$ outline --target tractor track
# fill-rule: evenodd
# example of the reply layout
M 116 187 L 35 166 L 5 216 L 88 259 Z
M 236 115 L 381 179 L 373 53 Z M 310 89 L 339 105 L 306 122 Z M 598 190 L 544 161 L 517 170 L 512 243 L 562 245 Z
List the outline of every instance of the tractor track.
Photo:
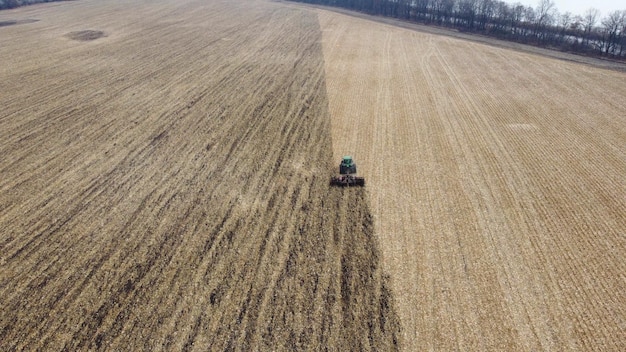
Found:
M 399 324 L 378 249 L 364 189 L 332 189 L 327 185 L 334 166 L 319 24 L 315 13 L 270 2 L 137 2 L 135 11 L 118 12 L 119 2 L 86 2 L 23 9 L 41 20 L 24 32 L 13 26 L 1 29 L 13 32 L 24 43 L 2 40 L 17 53 L 27 52 L 19 45 L 38 43 L 49 64 L 42 65 L 28 55 L 11 70 L 3 72 L 1 100 L 6 107 L 0 115 L 3 160 L 0 166 L 0 349 L 131 350 L 393 350 L 399 348 Z M 62 36 L 73 27 L 95 28 L 98 23 L 106 35 L 94 41 L 77 43 Z M 42 76 L 55 83 L 46 88 L 37 83 Z

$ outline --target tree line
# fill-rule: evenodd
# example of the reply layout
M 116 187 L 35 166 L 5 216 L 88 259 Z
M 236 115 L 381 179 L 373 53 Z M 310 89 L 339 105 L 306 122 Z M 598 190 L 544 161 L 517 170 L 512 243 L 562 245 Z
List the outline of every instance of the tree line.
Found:
M 301 2 L 339 7 L 374 15 L 386 16 L 428 25 L 435 25 L 452 28 L 462 31 L 477 33 L 502 39 L 586 55 L 601 56 L 626 61 L 626 10 L 616 10 L 601 18 L 599 10 L 591 8 L 581 15 L 575 15 L 569 12 L 560 13 L 552 0 L 539 0 L 537 7 L 525 6 L 519 3 L 512 4 L 498 0 L 293 0 Z
M 62 0 L 0 0 L 0 10 L 3 9 L 9 9 L 18 7 L 37 3 L 49 2 L 60 1 L 64 1 Z

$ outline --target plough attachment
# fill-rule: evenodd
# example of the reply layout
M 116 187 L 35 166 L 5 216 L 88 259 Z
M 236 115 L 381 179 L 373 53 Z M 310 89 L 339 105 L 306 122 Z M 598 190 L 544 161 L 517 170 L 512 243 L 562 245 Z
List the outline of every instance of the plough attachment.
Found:
M 343 175 L 332 177 L 330 183 L 333 186 L 347 187 L 354 186 L 365 186 L 365 181 L 364 177 L 359 177 L 348 174 L 349 175 Z
M 341 162 L 339 167 L 339 171 L 340 175 L 331 178 L 330 183 L 331 186 L 349 187 L 352 186 L 365 186 L 365 181 L 364 177 L 360 177 L 356 176 L 356 165 L 353 161 L 351 156 L 344 156 Z

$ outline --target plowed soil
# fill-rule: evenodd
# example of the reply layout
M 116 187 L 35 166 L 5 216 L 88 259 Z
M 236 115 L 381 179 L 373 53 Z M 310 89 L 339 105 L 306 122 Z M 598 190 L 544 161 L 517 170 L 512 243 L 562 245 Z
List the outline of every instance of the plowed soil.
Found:
M 0 350 L 302 350 L 397 350 L 400 324 L 382 268 L 365 190 L 330 189 L 328 184 L 334 165 L 319 23 L 315 12 L 264 1 L 165 1 L 84 1 L 30 7 L 0 14 L 8 18 L 38 18 L 38 22 L 0 29 L 0 156 Z

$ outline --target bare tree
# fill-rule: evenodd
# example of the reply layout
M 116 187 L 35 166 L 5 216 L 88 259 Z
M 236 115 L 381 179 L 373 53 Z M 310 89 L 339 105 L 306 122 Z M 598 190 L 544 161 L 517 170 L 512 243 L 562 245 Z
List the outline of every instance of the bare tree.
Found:
M 512 23 L 513 15 L 513 8 L 509 7 L 507 3 L 503 1 L 496 1 L 494 9 L 494 32 L 499 35 L 507 33 L 506 29 L 508 24 L 509 25 Z
M 551 24 L 555 17 L 556 9 L 554 1 L 550 0 L 540 0 L 538 5 L 536 9 L 536 23 L 543 26 L 544 25 Z
M 492 0 L 479 0 L 477 7 L 479 16 L 478 17 L 478 29 L 484 32 L 487 28 L 487 24 L 491 21 L 495 11 L 495 2 Z
M 430 6 L 431 0 L 415 0 L 414 4 L 414 8 L 416 12 L 416 15 L 417 19 L 421 18 L 426 22 L 428 10 Z
M 399 0 L 399 4 L 401 15 L 400 17 L 410 21 L 411 18 L 411 12 L 413 0 Z
M 567 33 L 569 28 L 571 27 L 573 19 L 571 12 L 565 12 L 558 17 L 558 23 L 560 38 L 561 42 L 563 43 L 567 42 Z
M 619 57 L 622 57 L 623 52 L 625 47 L 626 47 L 626 19 L 625 17 L 623 24 L 622 23 L 621 34 L 619 40 Z M 624 16 L 626 17 L 626 9 L 622 11 L 625 12 Z
M 31 5 L 33 4 L 46 2 L 63 1 L 61 0 L 0 0 L 0 10 L 3 9 L 10 9 L 22 6 Z
M 582 23 L 583 27 L 583 41 L 585 46 L 589 46 L 589 39 L 591 35 L 593 28 L 596 24 L 600 15 L 600 10 L 593 8 L 589 8 L 582 17 L 583 21 Z
M 622 32 L 626 24 L 626 10 L 622 11 L 617 10 L 612 12 L 605 18 L 601 22 L 603 35 L 601 49 L 607 55 L 611 54 L 615 55 L 622 52 L 621 43 L 621 37 L 625 34 Z
M 537 18 L 535 10 L 529 6 L 524 8 L 523 17 L 522 22 L 518 25 L 521 27 L 521 31 L 520 31 L 523 41 L 527 41 L 529 36 L 533 35 L 531 26 L 535 23 Z
M 3 5 L 4 6 L 0 8 L 7 9 L 15 8 L 21 6 L 21 3 L 17 0 L 4 0 Z
M 454 0 L 432 0 L 431 19 L 432 22 L 435 22 L 440 25 L 448 25 L 451 18 L 454 6 Z
M 516 4 L 511 13 L 511 29 L 516 39 L 519 34 L 519 30 L 521 26 L 521 24 L 524 19 L 526 8 L 522 5 L 518 3 L 519 4 Z
M 460 0 L 459 5 L 459 17 L 464 23 L 466 28 L 470 30 L 474 30 L 476 20 L 478 0 Z
M 555 3 L 551 0 L 539 0 L 539 3 L 536 9 L 535 14 L 535 35 L 539 42 L 544 42 L 546 38 L 547 34 L 548 28 L 554 21 L 556 14 L 556 10 Z

